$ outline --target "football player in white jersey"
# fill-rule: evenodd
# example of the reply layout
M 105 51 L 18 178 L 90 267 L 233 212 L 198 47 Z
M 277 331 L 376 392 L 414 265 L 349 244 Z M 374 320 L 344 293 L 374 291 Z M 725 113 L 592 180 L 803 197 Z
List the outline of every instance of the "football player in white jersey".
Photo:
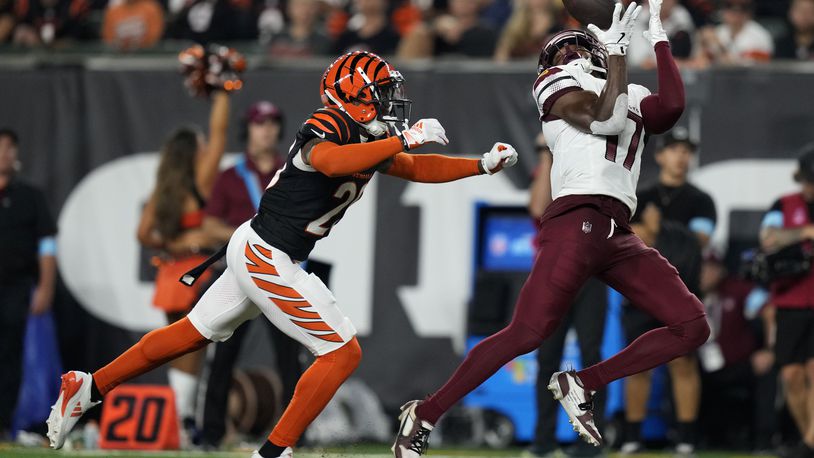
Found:
M 516 356 L 535 350 L 557 328 L 584 281 L 595 275 L 664 324 L 637 339 L 613 357 L 581 371 L 557 372 L 550 377 L 549 388 L 564 407 L 576 431 L 587 441 L 600 447 L 602 438 L 593 421 L 592 394 L 614 380 L 655 367 L 698 348 L 710 335 L 702 303 L 686 288 L 674 267 L 632 233 L 628 222 L 636 206 L 636 190 L 645 135 L 665 133 L 679 120 L 685 105 L 683 85 L 660 20 L 661 0 L 649 0 L 652 15 L 645 36 L 653 45 L 657 58 L 659 92 L 652 94 L 642 86 L 628 84 L 625 56 L 639 7 L 633 2 L 622 15 L 622 4 L 617 2 L 612 25 L 605 32 L 589 24 L 591 35 L 579 30 L 568 30 L 554 36 L 542 50 L 533 95 L 539 108 L 543 129 L 554 157 L 551 175 L 553 201 L 541 219 L 539 253 L 516 305 L 514 317 L 507 327 L 476 345 L 444 386 L 423 401 L 410 401 L 401 408 L 400 427 L 392 450 L 397 458 L 416 457 L 425 453 L 429 434 L 442 414 Z

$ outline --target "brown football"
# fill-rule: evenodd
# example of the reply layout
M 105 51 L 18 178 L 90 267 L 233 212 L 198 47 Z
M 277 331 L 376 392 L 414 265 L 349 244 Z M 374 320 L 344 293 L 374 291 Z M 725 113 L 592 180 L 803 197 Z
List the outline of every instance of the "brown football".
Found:
M 594 24 L 604 30 L 611 26 L 612 20 L 612 15 L 616 2 L 613 0 L 563 0 L 564 6 L 571 16 L 572 16 L 584 26 L 590 24 Z M 632 0 L 622 0 L 623 5 L 627 6 Z

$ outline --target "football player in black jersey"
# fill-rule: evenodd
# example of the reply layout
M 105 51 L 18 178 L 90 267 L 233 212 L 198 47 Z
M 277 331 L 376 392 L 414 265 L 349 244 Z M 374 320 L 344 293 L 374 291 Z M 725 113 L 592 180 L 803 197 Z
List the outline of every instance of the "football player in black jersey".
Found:
M 492 174 L 517 163 L 517 153 L 509 144 L 497 143 L 481 159 L 456 158 L 439 155 L 414 155 L 408 152 L 428 143 L 448 144 L 443 127 L 436 119 L 423 119 L 406 129 L 410 102 L 403 97 L 403 76 L 381 58 L 369 52 L 353 52 L 340 57 L 324 73 L 320 87 L 323 105 L 303 123 L 290 150 L 285 166 L 277 173 L 263 195 L 257 216 L 236 229 L 225 252 L 228 268 L 208 290 L 185 319 L 149 333 L 116 360 L 92 374 L 73 370 L 65 374 L 49 427 L 53 447 L 60 448 L 66 435 L 85 411 L 101 402 L 103 395 L 121 383 L 213 341 L 225 341 L 240 324 L 262 313 L 278 328 L 307 347 L 317 358 L 299 380 L 292 400 L 262 448 L 253 457 L 290 457 L 300 436 L 359 363 L 361 352 L 352 323 L 340 310 L 333 295 L 317 277 L 302 270 L 299 261 L 306 260 L 316 241 L 326 236 L 351 204 L 360 198 L 367 183 L 377 171 L 417 182 L 445 182 L 482 174 Z

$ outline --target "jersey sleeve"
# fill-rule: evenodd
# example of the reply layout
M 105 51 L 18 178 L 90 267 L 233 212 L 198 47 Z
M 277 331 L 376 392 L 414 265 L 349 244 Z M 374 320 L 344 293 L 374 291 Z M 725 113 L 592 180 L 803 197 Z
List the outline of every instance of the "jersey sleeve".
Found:
M 533 91 L 533 96 L 536 102 L 539 112 L 541 121 L 551 120 L 550 111 L 556 101 L 564 95 L 570 92 L 582 90 L 580 83 L 575 77 L 561 67 L 551 67 L 540 74 L 534 84 Z
M 690 220 L 688 224 L 690 230 L 695 233 L 700 233 L 710 237 L 715 229 L 717 222 L 717 211 L 713 200 L 707 193 L 702 193 L 696 208 L 696 213 Z
M 647 88 L 643 86 L 635 84 L 629 84 L 628 87 L 629 105 L 635 107 L 637 114 L 642 115 L 641 110 L 641 106 L 642 102 L 647 96 L 651 95 L 651 91 Z
M 351 127 L 345 116 L 338 109 L 330 108 L 323 108 L 315 112 L 306 120 L 301 129 L 302 134 L 307 138 L 318 138 L 338 144 L 345 144 L 350 142 L 351 136 Z
M 761 223 L 761 229 L 772 228 L 783 228 L 784 217 L 782 209 L 782 205 L 781 200 L 777 200 L 772 206 L 766 214 L 765 214 Z
M 37 220 L 36 227 L 37 235 L 39 238 L 54 237 L 57 233 L 57 227 L 50 211 L 44 195 L 39 189 L 34 189 L 34 198 L 37 211 Z

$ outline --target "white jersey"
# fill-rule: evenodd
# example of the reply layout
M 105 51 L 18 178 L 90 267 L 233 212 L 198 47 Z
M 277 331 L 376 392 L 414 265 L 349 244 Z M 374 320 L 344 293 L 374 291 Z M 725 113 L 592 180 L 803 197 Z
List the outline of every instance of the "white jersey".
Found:
M 645 135 L 641 110 L 641 101 L 651 93 L 646 87 L 632 84 L 628 85 L 628 117 L 625 129 L 621 134 L 614 136 L 604 136 L 585 133 L 550 113 L 550 109 L 558 98 L 568 92 L 582 90 L 592 91 L 599 95 L 607 81 L 586 73 L 578 61 L 566 65 L 549 68 L 540 75 L 534 85 L 533 94 L 541 116 L 543 133 L 554 157 L 551 173 L 552 195 L 554 199 L 569 195 L 604 195 L 614 197 L 627 205 L 633 214 L 636 208 L 636 188 L 640 173 L 641 157 L 645 142 Z

